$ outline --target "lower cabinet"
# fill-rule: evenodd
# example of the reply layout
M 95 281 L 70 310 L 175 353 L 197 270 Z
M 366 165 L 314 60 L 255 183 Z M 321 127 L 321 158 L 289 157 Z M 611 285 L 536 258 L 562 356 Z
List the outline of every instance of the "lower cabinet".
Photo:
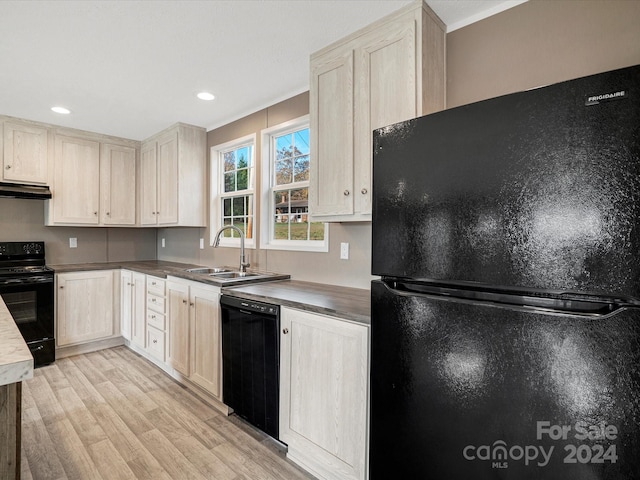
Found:
M 369 327 L 332 317 L 307 312 L 286 307 L 281 307 L 280 421 L 280 440 L 288 445 L 288 457 L 319 478 L 324 479 L 367 479 L 369 379 L 368 347 Z
M 146 286 L 145 275 L 141 273 L 125 270 L 121 270 L 120 277 L 121 312 L 120 316 L 121 320 L 121 333 L 123 337 L 140 347 L 145 349 L 145 337 L 146 333 L 145 324 L 145 304 Z
M 215 398 L 221 401 L 221 332 L 219 298 L 219 288 L 201 283 L 172 278 L 167 281 L 167 363 L 172 367 Z
M 119 334 L 114 324 L 117 315 L 114 315 L 114 270 L 101 270 L 99 271 L 90 271 L 61 273 L 56 275 L 57 296 L 57 322 L 56 343 L 59 347 L 104 339 Z

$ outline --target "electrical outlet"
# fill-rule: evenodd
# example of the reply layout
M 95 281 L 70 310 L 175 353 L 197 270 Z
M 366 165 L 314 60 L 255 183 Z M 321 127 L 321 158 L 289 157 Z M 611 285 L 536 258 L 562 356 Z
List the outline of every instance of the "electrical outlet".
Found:
M 340 259 L 349 259 L 349 243 L 343 242 L 340 245 Z
M 165 238 L 161 238 L 161 248 L 165 248 L 166 245 Z
M 199 241 L 200 243 L 200 249 L 204 249 L 204 239 L 202 238 L 201 237 Z
M 69 247 L 72 248 L 77 248 L 77 238 L 74 237 L 70 237 L 69 240 Z

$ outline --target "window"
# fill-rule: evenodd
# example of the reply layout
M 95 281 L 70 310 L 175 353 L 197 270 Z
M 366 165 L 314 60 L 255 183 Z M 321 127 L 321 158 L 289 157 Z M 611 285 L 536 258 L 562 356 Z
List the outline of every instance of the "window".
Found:
M 254 203 L 255 167 L 254 156 L 255 134 L 237 140 L 213 147 L 211 153 L 211 170 L 212 174 L 211 185 L 211 245 L 219 228 L 229 225 L 234 225 L 244 232 L 247 246 L 254 246 L 255 229 L 254 214 L 255 208 Z M 229 229 L 223 232 L 220 244 L 230 246 L 239 245 L 239 236 L 236 231 Z
M 263 225 L 262 248 L 315 251 L 328 251 L 328 225 L 322 222 L 312 222 L 309 217 L 308 204 L 309 178 L 309 135 L 308 116 L 300 118 L 262 131 L 263 180 L 262 187 L 262 212 Z

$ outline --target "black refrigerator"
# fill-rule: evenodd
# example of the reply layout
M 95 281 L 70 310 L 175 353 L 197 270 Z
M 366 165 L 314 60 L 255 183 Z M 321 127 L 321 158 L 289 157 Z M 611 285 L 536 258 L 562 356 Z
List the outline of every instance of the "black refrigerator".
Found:
M 370 479 L 471 480 L 499 479 L 528 480 L 631 480 L 640 478 L 640 65 L 471 104 L 385 127 L 374 131 L 372 242 L 372 273 L 382 278 L 372 282 L 370 457 Z

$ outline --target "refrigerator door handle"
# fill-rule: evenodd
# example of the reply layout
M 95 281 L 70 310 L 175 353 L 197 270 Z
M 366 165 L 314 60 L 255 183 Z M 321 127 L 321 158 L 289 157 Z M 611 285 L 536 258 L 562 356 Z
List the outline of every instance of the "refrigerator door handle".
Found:
M 399 280 L 384 279 L 383 282 L 386 288 L 399 295 L 436 297 L 458 302 L 490 305 L 504 308 L 543 311 L 551 314 L 574 315 L 591 318 L 615 315 L 620 310 L 630 308 L 637 308 L 639 307 L 620 299 L 571 296 L 560 294 L 533 292 L 513 292 L 494 289 L 485 289 L 478 287 L 429 284 Z

